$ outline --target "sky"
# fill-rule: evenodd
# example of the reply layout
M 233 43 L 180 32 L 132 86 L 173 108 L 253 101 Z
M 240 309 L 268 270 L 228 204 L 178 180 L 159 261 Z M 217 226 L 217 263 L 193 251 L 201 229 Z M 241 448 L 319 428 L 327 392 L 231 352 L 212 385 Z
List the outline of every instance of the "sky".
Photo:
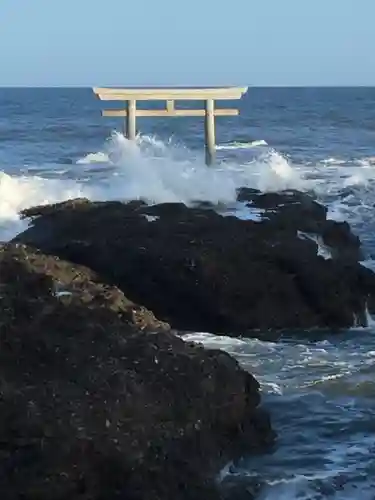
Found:
M 191 85 L 311 86 L 342 85 L 375 85 L 375 0 L 0 0 L 0 86 Z

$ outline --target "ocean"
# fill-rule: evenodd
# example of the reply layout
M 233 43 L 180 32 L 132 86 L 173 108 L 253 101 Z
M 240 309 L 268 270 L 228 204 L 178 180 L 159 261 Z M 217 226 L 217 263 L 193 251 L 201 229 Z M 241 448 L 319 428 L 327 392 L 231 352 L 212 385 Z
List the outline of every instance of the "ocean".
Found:
M 234 104 L 240 107 L 240 117 L 217 118 L 217 164 L 209 168 L 204 165 L 203 138 L 203 121 L 197 118 L 138 118 L 139 135 L 136 143 L 129 143 L 122 135 L 122 119 L 101 118 L 100 111 L 107 104 L 97 101 L 90 89 L 0 89 L 0 241 L 8 240 L 27 227 L 27 221 L 19 220 L 19 210 L 30 206 L 84 196 L 93 199 L 143 199 L 149 202 L 206 200 L 233 205 L 237 187 L 247 186 L 269 191 L 293 188 L 315 193 L 318 199 L 329 207 L 329 217 L 336 220 L 347 220 L 361 239 L 365 253 L 364 265 L 375 268 L 375 88 L 250 88 L 245 97 Z M 270 412 L 279 437 L 275 451 L 264 456 L 246 458 L 235 464 L 228 464 L 221 477 L 255 486 L 260 500 L 375 499 L 375 321 L 369 316 L 369 326 L 315 339 L 309 332 L 301 332 L 279 342 L 268 342 L 255 339 L 236 339 L 199 332 L 186 336 L 191 340 L 202 342 L 209 348 L 218 347 L 234 355 L 261 382 L 264 405 Z

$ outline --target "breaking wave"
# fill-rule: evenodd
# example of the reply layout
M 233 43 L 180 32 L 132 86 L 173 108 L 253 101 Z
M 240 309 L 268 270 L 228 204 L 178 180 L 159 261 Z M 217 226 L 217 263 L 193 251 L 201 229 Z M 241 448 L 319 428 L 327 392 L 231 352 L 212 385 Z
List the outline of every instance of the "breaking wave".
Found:
M 152 136 L 140 135 L 135 142 L 128 141 L 122 134 L 115 132 L 105 142 L 101 151 L 91 152 L 77 159 L 70 159 L 63 164 L 41 165 L 27 168 L 24 175 L 13 175 L 0 171 L 0 241 L 7 240 L 25 228 L 27 221 L 20 221 L 19 211 L 33 205 L 53 203 L 75 197 L 85 197 L 98 200 L 122 200 L 141 199 L 150 204 L 164 202 L 181 202 L 189 204 L 199 201 L 207 201 L 216 204 L 227 204 L 230 210 L 236 210 L 236 190 L 240 187 L 251 187 L 266 192 L 288 189 L 313 190 L 321 201 L 329 206 L 328 217 L 337 220 L 349 220 L 366 244 L 370 239 L 364 228 L 374 227 L 373 216 L 373 201 L 375 193 L 375 162 L 373 156 L 345 162 L 336 158 L 328 158 L 315 164 L 294 164 L 291 160 L 270 147 L 262 140 L 238 143 L 234 142 L 218 146 L 218 160 L 215 166 L 205 167 L 203 152 L 192 151 L 180 144 L 174 143 L 172 139 L 164 142 Z M 241 207 L 238 216 L 246 217 Z
M 64 163 L 62 171 L 63 177 L 56 177 L 56 164 L 50 173 L 45 167 L 31 169 L 23 176 L 0 172 L 0 240 L 7 240 L 25 228 L 27 223 L 19 219 L 19 211 L 34 205 L 53 203 L 75 197 L 83 197 L 100 200 L 122 200 L 141 199 L 149 203 L 172 202 L 182 202 L 188 204 L 198 201 L 205 201 L 230 205 L 236 202 L 236 189 L 243 186 L 252 187 L 267 191 L 304 187 L 304 180 L 282 155 L 271 149 L 249 156 L 248 161 L 240 163 L 219 158 L 216 166 L 207 168 L 202 156 L 170 141 L 166 143 L 153 137 L 139 136 L 135 143 L 127 140 L 122 134 L 114 133 L 106 142 L 102 151 L 90 153 L 71 164 Z
M 27 227 L 27 221 L 20 219 L 19 212 L 22 210 L 35 205 L 42 205 L 57 202 L 72 198 L 87 196 L 84 186 L 74 181 L 63 180 L 47 179 L 37 176 L 12 176 L 0 171 L 0 241 L 7 241 L 23 230 Z

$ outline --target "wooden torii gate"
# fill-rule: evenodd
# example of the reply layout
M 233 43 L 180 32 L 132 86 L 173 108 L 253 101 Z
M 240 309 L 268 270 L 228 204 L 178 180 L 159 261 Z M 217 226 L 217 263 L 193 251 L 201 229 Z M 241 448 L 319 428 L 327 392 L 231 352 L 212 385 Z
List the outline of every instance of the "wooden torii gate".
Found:
M 136 117 L 175 117 L 190 116 L 205 117 L 205 137 L 206 165 L 212 164 L 215 158 L 215 116 L 235 116 L 239 114 L 239 109 L 215 108 L 215 100 L 239 100 L 247 91 L 247 87 L 197 88 L 100 88 L 96 87 L 92 89 L 100 100 L 109 101 L 122 101 L 126 103 L 126 109 L 102 110 L 102 115 L 108 117 L 126 117 L 126 135 L 128 139 L 134 140 L 136 136 Z M 176 109 L 175 104 L 177 100 L 188 101 L 205 101 L 205 109 Z M 137 109 L 137 101 L 166 101 L 166 109 Z

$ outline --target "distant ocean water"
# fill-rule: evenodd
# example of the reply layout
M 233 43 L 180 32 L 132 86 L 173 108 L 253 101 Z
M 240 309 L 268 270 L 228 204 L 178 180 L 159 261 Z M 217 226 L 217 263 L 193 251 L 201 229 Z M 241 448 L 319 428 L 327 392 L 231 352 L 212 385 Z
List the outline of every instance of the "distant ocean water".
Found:
M 268 190 L 295 188 L 315 192 L 321 201 L 329 205 L 329 217 L 348 221 L 363 242 L 367 267 L 375 267 L 375 88 L 297 88 L 251 89 L 240 103 L 240 117 L 217 119 L 218 162 L 216 167 L 205 168 L 203 150 L 203 122 L 198 118 L 137 119 L 141 133 L 136 144 L 130 144 L 121 134 L 122 120 L 101 118 L 100 110 L 105 104 L 97 101 L 90 89 L 0 89 L 0 240 L 8 240 L 28 224 L 18 218 L 18 211 L 29 206 L 83 196 L 93 199 L 145 199 L 150 202 L 203 200 L 218 201 L 234 205 L 236 187 L 247 186 Z M 308 333 L 278 343 L 220 337 L 198 332 L 188 336 L 192 340 L 202 341 L 209 347 L 221 347 L 233 355 L 261 381 L 265 404 L 270 411 L 280 437 L 276 452 L 261 458 L 247 459 L 225 471 L 236 480 L 258 483 L 259 499 L 276 500 L 313 499 L 366 500 L 375 499 L 375 324 L 370 317 L 369 328 L 352 330 L 317 341 L 310 340 Z

